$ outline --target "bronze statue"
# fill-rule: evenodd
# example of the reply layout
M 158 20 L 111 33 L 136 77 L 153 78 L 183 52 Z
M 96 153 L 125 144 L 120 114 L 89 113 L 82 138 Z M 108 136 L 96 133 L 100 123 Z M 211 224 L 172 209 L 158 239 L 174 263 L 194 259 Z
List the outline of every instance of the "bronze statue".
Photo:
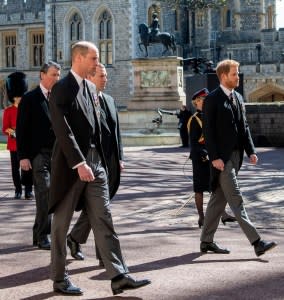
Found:
M 152 18 L 153 16 L 153 19 L 150 28 L 144 23 L 140 24 L 139 27 L 139 31 L 141 42 L 139 43 L 139 47 L 142 52 L 141 45 L 144 45 L 146 54 L 146 58 L 148 56 L 148 52 L 147 47 L 152 43 L 162 43 L 165 48 L 165 49 L 162 54 L 163 56 L 170 48 L 174 53 L 176 50 L 175 38 L 174 35 L 166 32 L 160 32 L 159 25 L 159 21 L 157 13 L 153 13 Z

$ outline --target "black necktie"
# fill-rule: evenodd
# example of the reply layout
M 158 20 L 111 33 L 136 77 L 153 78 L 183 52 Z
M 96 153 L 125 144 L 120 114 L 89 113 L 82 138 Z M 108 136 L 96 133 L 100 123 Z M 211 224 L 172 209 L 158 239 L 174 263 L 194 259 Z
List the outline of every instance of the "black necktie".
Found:
M 229 97 L 230 103 L 231 103 L 233 108 L 236 109 L 237 105 L 236 104 L 236 99 L 234 97 L 233 93 L 230 93 Z
M 82 82 L 83 86 L 83 95 L 86 99 L 87 97 L 87 95 L 86 82 L 84 78 Z

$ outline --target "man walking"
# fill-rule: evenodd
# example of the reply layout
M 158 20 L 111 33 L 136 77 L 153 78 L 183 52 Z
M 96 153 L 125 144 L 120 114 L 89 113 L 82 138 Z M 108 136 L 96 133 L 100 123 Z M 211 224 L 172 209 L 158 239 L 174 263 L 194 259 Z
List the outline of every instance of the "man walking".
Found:
M 116 193 L 120 183 L 120 172 L 124 169 L 123 154 L 123 150 L 119 125 L 118 114 L 114 99 L 109 95 L 103 92 L 105 90 L 107 82 L 107 74 L 105 66 L 103 64 L 99 63 L 96 68 L 94 76 L 88 74 L 87 78 L 96 86 L 90 85 L 94 88 L 92 92 L 96 100 L 99 101 L 100 117 L 99 117 L 101 125 L 102 137 L 102 147 L 106 159 L 108 180 L 109 180 L 109 187 L 110 199 L 112 199 Z M 91 228 L 91 226 L 85 209 L 83 209 L 78 219 L 67 238 L 67 244 L 71 251 L 71 255 L 77 260 L 83 260 L 84 256 L 82 252 L 80 244 L 86 244 Z M 97 246 L 96 247 L 96 256 L 99 261 L 99 266 L 103 267 L 103 262 L 99 253 Z
M 246 212 L 242 195 L 238 184 L 237 175 L 242 163 L 244 151 L 246 152 L 252 164 L 256 164 L 258 160 L 246 119 L 245 113 L 245 109 L 242 96 L 234 90 L 239 84 L 239 63 L 233 60 L 224 60 L 218 63 L 216 70 L 217 75 L 221 85 L 205 98 L 203 128 L 206 146 L 211 164 L 211 183 L 212 193 L 207 208 L 201 238 L 201 243 L 200 248 L 202 252 L 212 251 L 216 253 L 222 253 L 227 254 L 231 251 L 219 247 L 213 240 L 221 216 L 227 203 L 228 203 L 236 218 L 241 228 L 254 248 L 256 255 L 259 256 L 278 245 L 274 242 L 267 242 L 262 240 L 258 232 L 249 219 Z
M 33 245 L 37 246 L 41 249 L 50 250 L 50 241 L 48 237 L 50 233 L 51 223 L 51 217 L 48 213 L 48 205 L 50 178 L 50 173 L 51 153 L 55 138 L 51 125 L 48 97 L 52 87 L 59 80 L 61 66 L 52 61 L 43 65 L 40 71 L 40 83 L 38 87 L 23 95 L 22 99 L 18 107 L 18 111 L 16 133 L 18 151 L 18 155 L 20 160 L 20 167 L 25 171 L 32 169 L 36 204 L 36 214 L 33 229 Z
M 134 289 L 149 284 L 150 280 L 135 280 L 127 274 L 128 269 L 123 259 L 118 238 L 113 225 L 109 202 L 110 197 L 106 171 L 106 164 L 101 142 L 101 127 L 99 119 L 100 115 L 99 107 L 88 83 L 85 79 L 88 74 L 94 74 L 98 63 L 99 51 L 93 43 L 82 41 L 72 45 L 72 68 L 65 78 L 59 81 L 52 90 L 50 103 L 51 111 L 51 117 L 56 139 L 52 160 L 51 187 L 50 193 L 49 212 L 54 213 L 52 225 L 51 262 L 51 275 L 54 291 L 66 294 L 81 295 L 83 290 L 72 284 L 67 273 L 66 264 L 66 236 L 74 211 L 79 210 L 83 207 L 88 215 L 105 268 L 110 279 L 113 294 L 118 294 L 127 289 Z

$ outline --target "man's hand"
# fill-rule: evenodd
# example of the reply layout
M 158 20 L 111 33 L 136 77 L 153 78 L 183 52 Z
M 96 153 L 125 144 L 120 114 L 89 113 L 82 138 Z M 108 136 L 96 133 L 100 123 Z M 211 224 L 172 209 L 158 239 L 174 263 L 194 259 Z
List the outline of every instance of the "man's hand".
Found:
M 125 168 L 124 161 L 120 160 L 119 162 L 120 166 L 120 171 L 122 172 Z
M 250 163 L 254 165 L 256 165 L 258 161 L 258 158 L 256 154 L 251 154 L 249 158 L 250 159 Z
M 213 167 L 221 171 L 225 170 L 224 169 L 224 163 L 222 159 L 215 159 L 217 160 L 213 160 L 212 163 Z
M 82 181 L 86 182 L 90 182 L 95 180 L 95 177 L 91 168 L 85 163 L 86 164 L 79 165 L 77 169 L 79 176 L 81 180 Z
M 31 169 L 32 169 L 31 163 L 29 159 L 23 159 L 21 160 L 20 161 L 20 166 L 22 170 L 27 171 Z

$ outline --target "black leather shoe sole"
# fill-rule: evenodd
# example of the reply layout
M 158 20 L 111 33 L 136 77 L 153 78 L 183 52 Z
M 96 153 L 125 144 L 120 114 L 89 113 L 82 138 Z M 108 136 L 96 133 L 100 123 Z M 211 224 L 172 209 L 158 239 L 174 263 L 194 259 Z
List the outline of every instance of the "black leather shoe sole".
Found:
M 73 290 L 67 290 L 56 288 L 54 288 L 54 292 L 55 292 L 67 295 L 81 295 L 84 293 L 80 290 L 81 291 L 77 290 L 79 291 Z

